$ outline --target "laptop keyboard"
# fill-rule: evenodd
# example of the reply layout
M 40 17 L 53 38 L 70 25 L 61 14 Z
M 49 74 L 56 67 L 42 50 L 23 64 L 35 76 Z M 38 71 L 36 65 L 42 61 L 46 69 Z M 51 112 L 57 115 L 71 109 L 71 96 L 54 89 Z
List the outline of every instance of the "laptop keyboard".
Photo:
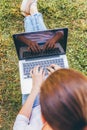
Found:
M 53 59 L 42 61 L 36 61 L 38 62 L 34 61 L 36 62 L 27 63 L 23 63 L 23 68 L 24 78 L 27 79 L 25 78 L 30 78 L 31 77 L 29 73 L 31 72 L 29 71 L 35 67 L 35 66 L 40 65 L 44 70 L 47 76 L 47 71 L 46 67 L 50 66 L 52 64 L 56 64 L 64 68 L 64 63 L 63 58 L 59 58 L 61 59 Z
M 55 48 L 53 49 L 47 50 L 40 52 L 36 53 L 30 52 L 27 51 L 23 52 L 23 57 L 24 59 L 35 58 L 48 56 L 59 55 L 60 53 L 60 52 L 59 48 Z

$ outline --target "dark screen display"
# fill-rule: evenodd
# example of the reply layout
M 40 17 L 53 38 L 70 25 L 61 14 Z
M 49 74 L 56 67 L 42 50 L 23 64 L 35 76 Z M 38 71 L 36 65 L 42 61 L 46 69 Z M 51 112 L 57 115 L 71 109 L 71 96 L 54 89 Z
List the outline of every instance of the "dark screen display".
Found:
M 36 58 L 46 56 L 58 55 L 66 53 L 66 47 L 67 41 L 68 29 L 66 28 L 62 29 L 58 29 L 52 30 L 42 31 L 30 33 L 26 33 L 18 34 L 13 35 L 13 37 L 16 48 L 19 59 L 23 59 Z

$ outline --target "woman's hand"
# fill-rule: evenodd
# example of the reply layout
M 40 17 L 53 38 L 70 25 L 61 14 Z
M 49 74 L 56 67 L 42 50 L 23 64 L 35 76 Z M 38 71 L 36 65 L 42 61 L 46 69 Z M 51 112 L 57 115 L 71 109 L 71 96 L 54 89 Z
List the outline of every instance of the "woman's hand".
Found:
M 63 39 L 64 33 L 63 31 L 60 31 L 56 33 L 52 38 L 47 41 L 43 47 L 43 51 L 44 50 L 48 49 L 46 50 L 50 49 L 54 49 L 56 45 L 56 42 L 60 40 L 62 37 Z
M 30 73 L 32 77 L 32 90 L 36 92 L 38 94 L 39 93 L 42 82 L 44 81 L 45 73 L 41 67 L 40 66 L 36 66 L 33 70 L 30 71 Z
M 43 49 L 44 51 L 50 49 L 54 49 L 55 47 L 56 42 L 54 37 L 50 39 L 45 43 L 45 46 L 44 44 Z
M 48 73 L 49 75 L 55 71 L 61 69 L 61 67 L 56 64 L 51 64 L 48 68 L 47 66 Z
M 39 43 L 37 43 L 33 41 L 32 41 L 24 36 L 18 36 L 17 38 L 22 42 L 27 45 L 28 45 L 28 51 L 36 53 L 34 52 L 38 52 L 37 53 L 41 51 L 40 46 L 37 44 Z
M 39 46 L 36 42 L 30 41 L 28 43 L 29 45 L 28 50 L 35 53 L 36 52 L 37 53 L 41 51 L 40 47 Z

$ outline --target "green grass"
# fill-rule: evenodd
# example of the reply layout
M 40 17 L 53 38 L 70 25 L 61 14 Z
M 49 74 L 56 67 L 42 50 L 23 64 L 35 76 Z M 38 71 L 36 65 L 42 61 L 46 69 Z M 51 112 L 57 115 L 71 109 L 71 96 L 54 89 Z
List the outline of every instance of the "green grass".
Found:
M 12 127 L 16 116 L 21 106 L 21 99 L 20 82 L 19 77 L 18 60 L 12 38 L 12 34 L 17 33 L 24 32 L 23 23 L 23 16 L 21 16 L 19 7 L 20 9 L 21 0 L 14 0 L 16 1 L 8 0 L 0 0 L 0 130 L 12 130 Z M 55 28 L 68 27 L 69 29 L 68 46 L 67 51 L 67 55 L 70 67 L 78 70 L 82 72 L 86 75 L 87 75 L 87 0 L 39 0 L 38 7 L 40 12 L 42 12 L 46 26 L 51 29 Z

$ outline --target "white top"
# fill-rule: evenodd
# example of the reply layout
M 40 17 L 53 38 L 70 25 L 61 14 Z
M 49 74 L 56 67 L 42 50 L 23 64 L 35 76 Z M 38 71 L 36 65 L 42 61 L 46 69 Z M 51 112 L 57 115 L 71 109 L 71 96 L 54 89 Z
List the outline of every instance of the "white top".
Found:
M 26 117 L 24 115 L 18 114 L 15 121 L 13 128 L 13 130 L 41 130 L 43 125 L 42 123 L 41 116 L 41 112 L 40 105 L 38 106 L 34 108 L 33 107 L 32 114 L 30 120 Z

